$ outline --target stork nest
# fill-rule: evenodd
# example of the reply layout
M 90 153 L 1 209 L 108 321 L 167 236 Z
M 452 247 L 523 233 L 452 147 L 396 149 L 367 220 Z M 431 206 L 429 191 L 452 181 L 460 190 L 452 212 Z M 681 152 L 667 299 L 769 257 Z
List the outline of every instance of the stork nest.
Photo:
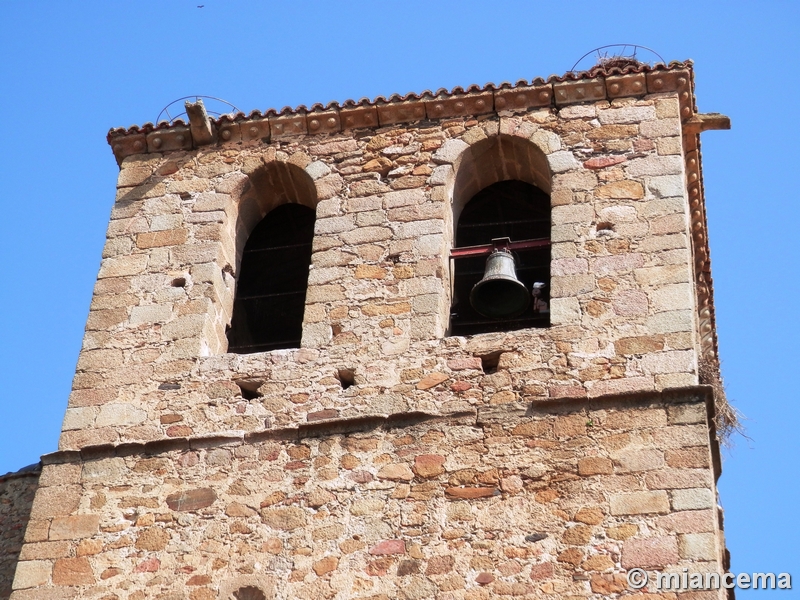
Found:
M 699 363 L 699 380 L 701 384 L 709 385 L 713 388 L 715 409 L 714 422 L 717 439 L 722 446 L 729 448 L 733 447 L 733 437 L 735 433 L 747 438 L 741 421 L 744 416 L 728 401 L 718 362 L 710 359 L 702 358 Z
M 632 57 L 618 56 L 612 56 L 610 57 L 601 57 L 596 64 L 589 70 L 589 74 L 593 76 L 607 73 L 612 69 L 616 68 L 621 70 L 627 67 L 637 67 L 646 64 Z

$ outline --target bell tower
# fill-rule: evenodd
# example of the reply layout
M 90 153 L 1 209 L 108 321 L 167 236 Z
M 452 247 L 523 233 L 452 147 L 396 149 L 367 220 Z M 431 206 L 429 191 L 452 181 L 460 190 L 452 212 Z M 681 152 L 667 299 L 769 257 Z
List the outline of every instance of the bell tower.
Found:
M 121 169 L 104 251 L 58 451 L 46 456 L 10 600 L 93 598 L 124 600 L 166 599 L 391 598 L 608 597 L 631 589 L 625 575 L 635 568 L 663 572 L 725 572 L 727 561 L 716 490 L 720 467 L 716 423 L 718 366 L 699 148 L 701 131 L 729 128 L 728 118 L 696 109 L 692 62 L 599 68 L 563 77 L 343 103 L 209 118 L 201 107 L 190 106 L 188 121 L 111 130 L 107 139 Z

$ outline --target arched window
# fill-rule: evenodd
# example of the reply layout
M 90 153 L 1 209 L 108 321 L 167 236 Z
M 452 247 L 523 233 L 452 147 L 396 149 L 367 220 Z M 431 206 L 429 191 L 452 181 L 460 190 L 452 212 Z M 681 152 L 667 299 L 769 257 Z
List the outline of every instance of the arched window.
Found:
M 300 346 L 315 217 L 314 210 L 304 205 L 291 203 L 278 206 L 272 210 L 256 225 L 244 246 L 237 281 L 231 325 L 228 331 L 229 352 L 252 353 L 284 348 L 295 348 Z
M 519 180 L 506 180 L 489 185 L 474 195 L 463 208 L 458 218 L 455 237 L 456 248 L 489 244 L 497 238 L 509 238 L 513 242 L 550 237 L 550 200 L 548 195 L 536 186 Z M 474 286 L 484 277 L 487 260 L 486 255 L 454 259 L 454 279 L 450 335 L 461 335 L 549 326 L 550 247 L 546 246 L 513 250 L 516 276 L 532 295 L 529 305 L 522 314 L 510 318 L 496 319 L 481 315 L 470 302 L 470 294 Z

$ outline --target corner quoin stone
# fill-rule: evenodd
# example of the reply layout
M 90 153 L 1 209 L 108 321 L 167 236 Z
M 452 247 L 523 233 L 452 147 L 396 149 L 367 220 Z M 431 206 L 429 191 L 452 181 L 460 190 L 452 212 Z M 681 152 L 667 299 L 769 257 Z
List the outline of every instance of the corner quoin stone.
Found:
M 615 516 L 647 514 L 655 513 L 658 514 L 665 514 L 670 512 L 670 505 L 668 496 L 666 491 L 660 490 L 655 491 L 637 492 L 611 495 L 610 506 L 611 514 Z

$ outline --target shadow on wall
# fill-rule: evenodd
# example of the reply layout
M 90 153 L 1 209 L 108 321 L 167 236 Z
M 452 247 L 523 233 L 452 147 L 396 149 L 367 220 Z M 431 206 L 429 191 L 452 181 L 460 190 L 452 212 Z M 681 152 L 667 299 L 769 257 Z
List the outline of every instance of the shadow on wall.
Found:
M 0 477 L 0 600 L 5 600 L 9 598 L 18 558 L 22 545 L 41 471 L 41 464 L 37 463 L 14 473 L 10 473 Z

